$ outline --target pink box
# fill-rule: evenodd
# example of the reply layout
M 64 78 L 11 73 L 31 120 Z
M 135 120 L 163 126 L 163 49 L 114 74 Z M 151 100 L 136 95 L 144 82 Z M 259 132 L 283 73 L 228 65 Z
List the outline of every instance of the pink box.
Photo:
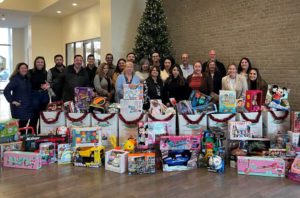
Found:
M 200 150 L 201 142 L 201 136 L 195 136 L 189 135 L 191 136 L 162 136 L 160 139 L 160 148 L 161 152 L 163 149 L 164 151 L 171 150 Z
M 253 175 L 263 176 L 280 177 L 284 177 L 285 175 L 285 163 L 284 159 L 280 158 L 257 157 L 256 157 L 255 157 L 238 156 L 237 169 L 238 167 L 238 174 Z
M 41 155 L 37 153 L 28 152 L 12 151 L 8 151 L 4 153 L 4 167 L 20 168 L 29 169 L 40 169 L 42 166 L 42 162 Z

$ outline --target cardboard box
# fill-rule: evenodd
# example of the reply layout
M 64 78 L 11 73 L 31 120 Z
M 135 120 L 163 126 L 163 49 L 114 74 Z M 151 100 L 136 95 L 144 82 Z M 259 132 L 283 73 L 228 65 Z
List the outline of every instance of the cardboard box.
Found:
M 168 130 L 168 134 L 171 135 L 176 135 L 176 114 L 172 114 L 158 115 L 149 115 L 149 112 L 148 115 L 148 121 L 164 121 L 166 119 L 168 120 L 164 122 L 167 122 L 168 123 L 167 125 L 168 129 L 166 130 Z
M 18 125 L 18 121 L 15 119 L 8 119 L 10 120 L 2 121 L 0 123 L 0 143 L 4 143 L 8 142 L 17 141 L 17 133 L 19 128 Z
M 105 154 L 105 170 L 111 171 L 119 173 L 125 173 L 127 170 L 128 156 L 128 152 L 126 151 L 113 149 L 108 151 Z
M 71 164 L 72 160 L 73 151 L 71 145 L 72 144 L 59 144 L 58 147 L 58 155 L 57 160 L 58 164 Z
M 179 129 L 179 135 L 200 135 L 202 131 L 207 129 L 207 116 L 203 113 L 204 114 L 196 115 L 178 115 Z
M 74 162 L 74 166 L 86 167 L 91 168 L 98 168 L 102 166 L 103 165 L 102 162 L 104 162 L 105 153 L 104 152 L 104 147 L 102 146 L 93 146 L 89 147 L 77 147 L 75 153 Z
M 136 89 L 133 89 L 129 87 L 129 84 L 123 84 L 124 96 L 123 98 L 126 100 L 143 100 L 143 84 L 139 84 Z
M 289 139 L 289 140 L 292 145 L 296 146 L 300 146 L 300 145 L 298 145 L 299 141 L 300 133 L 296 133 L 292 131 L 288 131 Z
M 82 147 L 93 146 L 97 146 L 101 145 L 101 128 L 97 127 L 75 127 L 71 129 L 72 139 L 72 146 L 75 147 Z
M 40 120 L 41 130 L 41 134 L 46 135 L 50 134 L 55 134 L 58 127 L 67 125 L 66 124 L 65 116 L 64 112 L 56 111 L 43 111 L 45 112 L 41 112 Z
M 9 151 L 21 151 L 22 147 L 22 143 L 24 142 L 21 141 L 16 142 L 4 143 L 0 144 L 0 162 L 4 161 L 3 160 L 4 154 L 4 152 Z
M 89 87 L 76 87 L 74 88 L 75 102 L 75 108 L 79 110 L 79 112 L 88 112 L 90 105 L 92 101 L 93 95 L 93 88 Z
M 6 167 L 18 168 L 31 169 L 40 169 L 42 166 L 42 159 L 40 154 L 38 153 L 27 152 L 13 151 L 8 151 L 4 153 L 4 161 L 3 166 Z
M 291 114 L 291 131 L 295 132 L 296 133 L 300 133 L 300 112 L 298 112 L 292 111 Z
M 143 101 L 141 100 L 127 100 L 121 99 L 120 102 L 120 114 L 125 115 L 131 114 L 135 114 L 137 113 L 139 114 L 143 112 Z
M 228 124 L 228 130 L 229 136 L 228 136 L 230 140 L 245 140 L 253 138 L 253 135 L 251 133 L 250 126 L 251 122 L 243 121 L 229 121 Z
M 262 100 L 262 91 L 260 90 L 247 90 L 246 93 L 246 102 L 245 107 L 248 111 L 249 112 L 257 112 L 261 110 Z
M 129 175 L 140 174 L 152 174 L 156 172 L 155 163 L 155 153 L 129 153 L 128 156 L 128 171 Z
M 276 117 L 274 117 L 270 111 L 264 111 L 263 114 L 263 133 L 264 137 L 271 137 L 278 133 L 285 134 L 290 130 L 290 115 L 288 111 L 273 111 Z
M 239 113 L 237 116 L 237 120 L 240 121 L 249 121 L 250 123 L 250 129 L 251 135 L 252 133 L 255 138 L 262 138 L 263 136 L 263 117 L 261 112 L 252 112 L 248 113 Z
M 57 161 L 55 148 L 55 144 L 50 142 L 45 142 L 47 143 L 41 143 L 39 146 L 39 152 L 42 158 L 42 165 L 47 165 L 53 163 L 55 163 Z
M 220 90 L 219 97 L 219 112 L 222 113 L 236 113 L 236 92 L 234 91 L 224 90 Z

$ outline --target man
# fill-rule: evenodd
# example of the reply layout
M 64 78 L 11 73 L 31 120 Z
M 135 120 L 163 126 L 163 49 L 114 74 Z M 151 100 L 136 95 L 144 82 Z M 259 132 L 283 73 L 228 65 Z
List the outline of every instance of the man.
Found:
M 109 67 L 109 73 L 108 73 L 110 78 L 112 78 L 112 76 L 114 72 L 116 67 L 113 63 L 113 55 L 111 53 L 107 53 L 105 57 L 105 60 L 107 64 Z
M 190 75 L 193 73 L 193 65 L 189 64 L 189 55 L 187 53 L 183 53 L 181 57 L 182 64 L 180 66 L 181 70 L 182 68 L 183 75 L 185 79 Z
M 226 76 L 226 71 L 225 67 L 223 63 L 218 61 L 216 58 L 216 54 L 215 49 L 214 51 L 213 49 L 209 51 L 209 55 L 210 59 L 208 60 L 213 61 L 215 61 L 217 69 L 218 69 L 221 74 L 222 77 Z M 203 63 L 202 67 L 202 71 L 205 72 L 206 70 L 207 65 L 208 67 L 208 62 L 210 61 L 205 61 L 207 62 Z
M 66 101 L 70 101 L 74 100 L 74 88 L 77 87 L 88 87 L 89 85 L 89 77 L 87 72 L 83 67 L 83 59 L 82 55 L 75 55 L 74 58 L 74 64 L 68 66 L 64 71 L 64 72 L 59 75 L 59 77 L 54 80 L 53 85 L 56 86 L 58 85 L 63 86 L 62 98 L 64 102 Z
M 134 53 L 133 52 L 129 52 L 127 55 L 127 61 L 132 62 L 134 65 L 134 70 L 136 71 L 140 71 L 140 67 L 135 61 L 136 58 Z
M 47 74 L 47 80 L 50 85 L 51 85 L 56 78 L 64 71 L 65 67 L 63 63 L 64 60 L 62 55 L 60 54 L 58 54 L 54 56 L 54 58 L 55 66 L 50 69 Z M 49 92 L 51 96 L 52 101 L 58 101 L 62 99 L 62 85 L 59 85 L 49 89 Z
M 152 64 L 152 66 L 158 66 L 161 70 L 164 68 L 161 67 L 160 60 L 160 54 L 157 52 L 153 52 L 151 56 Z
M 95 58 L 93 54 L 89 54 L 87 58 L 87 60 L 88 64 L 86 65 L 85 70 L 87 71 L 89 78 L 89 87 L 95 88 L 94 87 L 94 79 L 96 74 L 97 68 L 95 64 Z

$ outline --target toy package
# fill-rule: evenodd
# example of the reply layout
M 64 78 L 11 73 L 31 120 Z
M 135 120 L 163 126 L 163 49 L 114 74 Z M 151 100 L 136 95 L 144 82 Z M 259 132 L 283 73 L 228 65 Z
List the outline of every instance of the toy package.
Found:
M 139 84 L 135 89 L 130 88 L 129 85 L 130 84 L 123 84 L 124 96 L 123 98 L 126 100 L 143 100 L 143 84 Z
M 143 101 L 141 100 L 127 100 L 121 99 L 120 102 L 121 110 L 120 108 L 120 113 L 125 116 L 129 114 L 136 113 L 142 113 L 143 111 Z
M 104 161 L 104 147 L 102 146 L 91 146 L 87 147 L 77 147 L 75 152 L 74 153 L 74 157 L 73 162 L 74 166 L 87 167 L 94 168 L 98 168 L 102 166 Z
M 31 169 L 40 169 L 42 166 L 42 159 L 40 154 L 38 153 L 27 152 L 13 151 L 8 151 L 4 153 L 4 161 L 3 166 L 6 167 L 18 168 Z
M 300 156 L 298 155 L 295 159 L 291 166 L 291 168 L 288 174 L 288 178 L 294 181 L 299 182 L 300 182 Z
M 251 134 L 250 127 L 251 122 L 245 121 L 229 121 L 228 124 L 229 139 L 232 140 L 237 140 L 253 138 L 253 134 Z
M 150 107 L 148 112 L 152 115 L 154 116 L 156 115 L 160 115 L 164 114 L 164 113 L 167 109 L 167 108 L 162 102 L 160 99 L 154 99 L 150 100 Z
M 194 114 L 193 109 L 191 103 L 192 102 L 188 100 L 185 100 L 178 102 L 176 105 L 177 110 L 179 115 L 185 114 L 189 115 Z
M 247 90 L 246 93 L 246 104 L 245 108 L 249 111 L 247 112 L 256 112 L 261 110 L 262 100 L 262 91 L 260 90 Z
M 129 175 L 140 174 L 152 174 L 156 172 L 155 165 L 155 153 L 131 153 L 133 154 L 128 154 L 128 171 Z
M 75 108 L 78 109 L 78 112 L 88 112 L 90 104 L 91 104 L 93 96 L 93 88 L 89 87 L 76 87 L 74 88 L 75 102 Z
M 269 85 L 268 88 L 268 92 L 267 92 L 265 104 L 269 107 L 276 110 L 282 110 L 289 111 L 290 107 L 288 100 L 288 98 L 290 90 L 285 87 L 282 88 L 277 85 Z
M 161 151 L 172 150 L 200 150 L 201 142 L 201 136 L 162 136 L 160 139 L 160 149 Z
M 204 94 L 198 91 L 194 90 L 193 90 L 190 96 L 189 95 L 189 99 L 191 102 L 192 107 L 195 113 L 196 112 L 206 112 L 209 108 L 210 110 L 210 105 L 211 97 Z
M 281 158 L 260 157 L 255 157 L 239 156 L 237 166 L 238 174 L 252 175 L 263 176 L 280 177 L 284 177 L 285 175 L 285 161 Z
M 296 133 L 300 133 L 300 112 L 296 112 L 295 111 L 291 112 L 291 131 L 295 132 Z
M 236 113 L 236 92 L 234 91 L 220 90 L 219 99 L 219 112 L 222 113 Z
M 106 110 L 109 104 L 108 103 L 108 102 L 105 97 L 97 97 L 93 98 L 93 99 L 90 105 L 92 107 L 97 111 L 98 111 L 102 113 L 106 113 Z
M 79 128 L 73 128 L 71 129 L 72 137 L 72 146 L 74 147 L 78 147 L 85 146 L 83 147 L 90 146 L 96 146 L 101 145 L 101 128 L 99 127 L 86 127 L 82 128 L 78 127 Z
M 276 149 L 286 149 L 287 144 L 289 141 L 289 135 L 285 133 L 286 134 L 277 133 L 279 134 L 275 134 L 275 136 L 271 137 L 271 148 Z
M 4 152 L 9 151 L 21 151 L 22 147 L 22 141 L 20 141 L 16 142 L 4 143 L 0 144 L 0 162 L 2 162 L 4 156 Z
M 42 158 L 42 165 L 47 165 L 53 163 L 55 163 L 57 161 L 56 156 L 55 147 L 54 143 L 48 142 L 44 143 L 42 143 L 39 145 L 40 149 L 39 147 L 39 152 Z
M 17 133 L 19 128 L 18 125 L 18 121 L 14 119 L 10 119 L 5 121 L 0 121 L 0 143 L 3 143 L 17 141 L 18 139 L 18 135 Z
M 297 147 L 299 142 L 300 133 L 296 133 L 291 131 L 288 131 L 289 139 L 289 140 L 292 145 Z
M 59 144 L 58 147 L 58 155 L 57 160 L 58 164 L 70 164 L 72 161 L 73 150 L 72 149 L 71 144 Z
M 118 150 L 114 149 L 113 150 L 107 151 L 105 155 L 105 169 L 111 171 L 119 173 L 125 173 L 127 169 L 128 153 L 128 152 L 122 150 Z
M 251 123 L 250 126 L 250 132 L 253 136 L 254 137 L 259 138 L 263 137 L 263 117 L 261 112 L 254 112 L 246 113 L 242 112 L 238 114 L 237 119 L 237 120 L 242 121 L 249 121 Z

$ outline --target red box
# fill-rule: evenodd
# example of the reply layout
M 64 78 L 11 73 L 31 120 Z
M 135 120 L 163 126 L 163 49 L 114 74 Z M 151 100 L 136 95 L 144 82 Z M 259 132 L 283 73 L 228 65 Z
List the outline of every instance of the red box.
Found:
M 245 107 L 248 111 L 249 112 L 256 112 L 261 110 L 262 100 L 262 91 L 260 90 L 249 90 L 247 91 L 246 92 L 246 100 Z

